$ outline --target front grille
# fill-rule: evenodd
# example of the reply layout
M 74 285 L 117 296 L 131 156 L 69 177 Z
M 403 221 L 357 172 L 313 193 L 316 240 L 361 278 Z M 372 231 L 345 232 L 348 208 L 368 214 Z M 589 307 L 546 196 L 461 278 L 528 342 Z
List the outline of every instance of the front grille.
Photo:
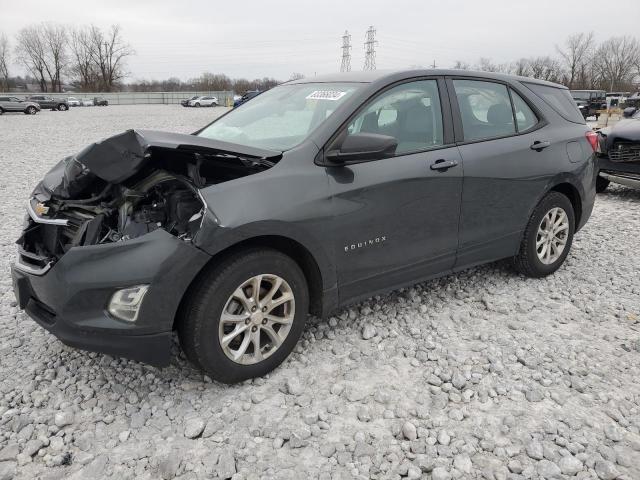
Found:
M 609 159 L 613 162 L 629 162 L 640 161 L 640 144 L 636 143 L 632 143 L 616 142 L 609 151 Z

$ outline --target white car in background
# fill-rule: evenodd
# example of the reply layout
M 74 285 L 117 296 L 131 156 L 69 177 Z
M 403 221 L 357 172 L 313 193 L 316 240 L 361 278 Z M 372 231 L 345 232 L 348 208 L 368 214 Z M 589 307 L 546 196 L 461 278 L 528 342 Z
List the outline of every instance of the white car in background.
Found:
M 81 102 L 75 97 L 68 97 L 67 100 L 67 104 L 71 107 L 81 106 Z
M 81 100 L 82 107 L 83 106 L 94 106 L 94 102 L 93 99 L 85 99 L 87 98 Z
M 218 101 L 217 97 L 213 96 L 201 96 L 196 98 L 189 101 L 188 105 L 192 107 L 213 107 L 218 105 Z

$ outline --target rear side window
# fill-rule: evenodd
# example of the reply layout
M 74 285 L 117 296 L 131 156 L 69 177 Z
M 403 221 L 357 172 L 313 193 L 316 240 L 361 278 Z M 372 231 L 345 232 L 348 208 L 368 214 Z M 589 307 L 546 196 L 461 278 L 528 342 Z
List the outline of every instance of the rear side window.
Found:
M 532 91 L 541 98 L 552 108 L 565 119 L 574 123 L 585 124 L 585 121 L 570 93 L 569 90 L 550 86 L 530 83 L 523 83 Z
M 524 100 L 515 91 L 511 90 L 511 94 L 513 103 L 518 132 L 523 132 L 535 126 L 538 122 L 538 118 Z
M 505 85 L 491 82 L 472 80 L 453 80 L 454 87 L 460 110 L 465 141 L 470 141 L 512 135 L 516 132 L 509 93 Z

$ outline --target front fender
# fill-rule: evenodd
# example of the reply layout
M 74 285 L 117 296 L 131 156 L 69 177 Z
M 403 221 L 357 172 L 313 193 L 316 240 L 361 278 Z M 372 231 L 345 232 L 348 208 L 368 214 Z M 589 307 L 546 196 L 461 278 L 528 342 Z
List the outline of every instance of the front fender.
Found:
M 322 276 L 323 290 L 329 290 L 335 288 L 337 284 L 336 268 L 324 245 L 313 235 L 297 224 L 280 221 L 258 221 L 249 223 L 231 228 L 220 226 L 213 215 L 207 215 L 194 242 L 201 249 L 212 256 L 216 255 L 233 246 L 246 241 L 263 237 L 277 237 L 296 242 L 307 250 L 315 260 Z

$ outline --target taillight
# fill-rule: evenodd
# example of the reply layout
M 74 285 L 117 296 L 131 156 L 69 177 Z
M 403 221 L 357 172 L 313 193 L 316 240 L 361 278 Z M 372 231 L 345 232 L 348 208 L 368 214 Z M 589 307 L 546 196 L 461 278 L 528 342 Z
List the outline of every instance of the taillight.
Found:
M 594 152 L 598 151 L 597 150 L 598 144 L 598 134 L 591 130 L 585 133 L 586 138 L 591 146 Z

